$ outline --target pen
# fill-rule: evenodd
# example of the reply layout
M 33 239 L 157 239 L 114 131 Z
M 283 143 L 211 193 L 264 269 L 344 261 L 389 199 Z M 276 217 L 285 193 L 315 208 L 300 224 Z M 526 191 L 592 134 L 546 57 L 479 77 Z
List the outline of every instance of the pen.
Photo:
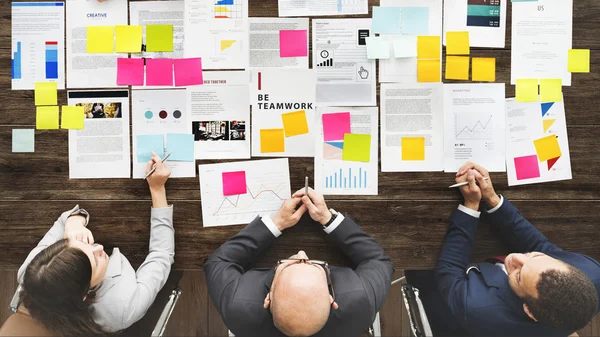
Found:
M 449 188 L 455 188 L 467 185 L 470 183 L 467 182 L 463 182 L 459 183 L 449 186 Z M 488 177 L 484 177 L 484 180 L 488 180 L 490 178 Z
M 145 179 L 146 179 L 155 172 L 156 168 L 156 164 L 155 166 L 154 164 L 151 170 L 144 178 Z M 162 161 L 163 163 L 166 162 L 169 157 L 172 153 L 171 151 L 170 153 L 166 155 L 164 159 Z
M 309 179 L 306 175 L 305 180 L 305 194 L 308 198 L 308 181 Z

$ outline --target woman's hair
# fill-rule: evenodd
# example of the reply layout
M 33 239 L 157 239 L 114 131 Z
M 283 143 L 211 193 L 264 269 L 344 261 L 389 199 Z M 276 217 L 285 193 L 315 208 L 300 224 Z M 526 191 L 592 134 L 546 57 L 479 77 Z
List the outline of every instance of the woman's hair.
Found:
M 63 239 L 51 245 L 39 253 L 28 266 L 25 272 L 22 286 L 23 290 L 20 296 L 21 302 L 29 312 L 32 317 L 44 325 L 50 332 L 64 336 L 90 336 L 105 335 L 100 326 L 93 320 L 90 308 L 94 301 L 93 292 L 89 294 L 92 271 L 91 263 L 88 256 L 79 249 L 68 246 L 68 239 Z

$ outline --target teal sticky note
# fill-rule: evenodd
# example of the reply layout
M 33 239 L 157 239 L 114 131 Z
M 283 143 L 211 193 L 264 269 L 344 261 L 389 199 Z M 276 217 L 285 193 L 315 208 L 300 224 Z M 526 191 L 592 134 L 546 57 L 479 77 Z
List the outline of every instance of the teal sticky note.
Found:
M 195 161 L 194 154 L 194 134 L 167 134 L 166 149 L 166 153 L 172 153 L 169 157 L 169 161 L 180 161 L 191 162 Z
M 369 37 L 366 37 L 367 51 L 367 59 L 390 59 L 390 44 L 389 40 L 385 37 L 378 37 L 373 36 Z
M 386 7 L 372 6 L 372 34 L 401 34 L 401 7 Z
M 402 34 L 407 35 L 429 35 L 429 7 L 401 7 L 401 26 Z
M 136 137 L 137 143 L 137 159 L 138 163 L 144 163 L 150 161 L 152 157 L 152 152 L 156 153 L 162 160 L 164 152 L 164 137 L 161 133 L 157 135 L 139 135 Z
M 35 129 L 12 129 L 12 152 L 19 153 L 34 152 L 35 134 Z

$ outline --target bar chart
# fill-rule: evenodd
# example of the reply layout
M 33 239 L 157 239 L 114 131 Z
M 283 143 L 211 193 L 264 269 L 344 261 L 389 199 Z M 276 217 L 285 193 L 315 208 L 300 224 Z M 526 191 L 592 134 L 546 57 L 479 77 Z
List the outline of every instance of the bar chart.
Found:
M 58 41 L 45 41 L 45 69 L 46 79 L 58 79 Z
M 17 42 L 17 51 L 13 53 L 13 56 L 11 64 L 12 70 L 12 79 L 21 79 L 22 77 L 21 69 L 22 65 L 21 66 L 22 54 L 22 46 L 21 41 Z
M 367 188 L 367 170 L 362 168 L 354 169 L 350 168 L 342 169 L 340 168 L 339 170 L 330 175 L 325 177 L 325 188 Z

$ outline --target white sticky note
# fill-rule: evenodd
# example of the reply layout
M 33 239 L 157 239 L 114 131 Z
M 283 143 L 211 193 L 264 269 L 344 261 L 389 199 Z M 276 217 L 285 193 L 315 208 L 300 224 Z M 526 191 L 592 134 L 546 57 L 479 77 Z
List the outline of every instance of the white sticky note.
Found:
M 418 53 L 417 52 L 417 36 L 397 36 L 393 38 L 393 42 L 394 58 L 402 58 L 417 57 Z
M 388 39 L 383 37 L 366 37 L 367 51 L 367 59 L 390 59 L 390 44 Z

